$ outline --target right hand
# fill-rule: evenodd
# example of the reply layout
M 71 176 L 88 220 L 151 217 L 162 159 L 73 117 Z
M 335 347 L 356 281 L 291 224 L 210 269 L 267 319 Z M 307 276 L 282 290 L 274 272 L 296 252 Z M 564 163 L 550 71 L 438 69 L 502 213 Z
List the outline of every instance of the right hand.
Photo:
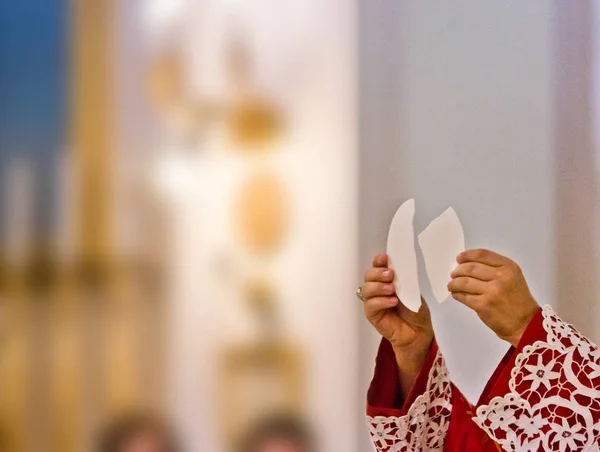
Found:
M 394 270 L 388 267 L 388 255 L 379 253 L 373 260 L 373 267 L 365 272 L 362 293 L 365 299 L 364 308 L 365 316 L 381 335 L 390 341 L 397 355 L 399 351 L 404 357 L 408 354 L 415 358 L 422 356 L 423 360 L 428 351 L 434 336 L 430 313 L 424 299 L 418 313 L 413 312 L 402 304 L 395 293 L 394 278 Z

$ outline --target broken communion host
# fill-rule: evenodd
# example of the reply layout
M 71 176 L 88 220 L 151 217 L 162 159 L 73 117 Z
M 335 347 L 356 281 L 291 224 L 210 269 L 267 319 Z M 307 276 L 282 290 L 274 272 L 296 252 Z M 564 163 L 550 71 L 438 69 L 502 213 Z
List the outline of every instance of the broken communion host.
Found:
M 477 404 L 472 406 L 452 383 L 434 336 L 429 310 L 425 301 L 417 313 L 407 309 L 395 295 L 394 271 L 388 267 L 388 257 L 384 253 L 375 257 L 372 268 L 367 270 L 359 296 L 364 303 L 365 316 L 383 337 L 376 360 L 375 374 L 367 395 L 367 417 L 372 441 L 377 451 L 577 451 L 600 451 L 600 349 L 572 326 L 562 321 L 549 306 L 540 307 L 532 296 L 519 265 L 509 259 L 489 250 L 467 250 L 460 254 L 448 288 L 454 298 L 475 311 L 481 320 L 501 338 L 510 344 L 510 348 L 489 380 Z

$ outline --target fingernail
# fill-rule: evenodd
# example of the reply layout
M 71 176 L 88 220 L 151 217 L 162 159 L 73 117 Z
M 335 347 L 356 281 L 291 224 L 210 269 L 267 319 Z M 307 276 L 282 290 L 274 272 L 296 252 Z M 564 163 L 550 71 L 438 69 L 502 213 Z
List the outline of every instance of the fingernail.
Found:
M 393 293 L 395 289 L 394 286 L 395 285 L 389 284 L 384 287 L 385 291 L 389 293 Z
M 388 270 L 384 270 L 382 274 L 384 278 L 386 278 L 390 276 L 391 272 Z

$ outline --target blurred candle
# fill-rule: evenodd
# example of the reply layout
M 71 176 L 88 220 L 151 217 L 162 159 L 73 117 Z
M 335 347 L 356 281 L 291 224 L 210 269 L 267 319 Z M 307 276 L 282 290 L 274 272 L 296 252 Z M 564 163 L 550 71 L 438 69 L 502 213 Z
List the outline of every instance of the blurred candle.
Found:
M 23 265 L 31 252 L 35 231 L 35 173 L 33 165 L 30 159 L 22 156 L 15 157 L 9 161 L 4 178 L 6 182 L 5 192 L 4 231 L 3 242 L 7 258 L 10 264 L 17 266 Z
M 56 254 L 59 260 L 64 263 L 70 262 L 75 256 L 75 245 L 76 223 L 77 214 L 76 209 L 78 202 L 76 198 L 79 192 L 77 185 L 76 170 L 73 160 L 68 152 L 64 152 L 58 157 L 55 176 L 57 189 L 56 193 L 55 208 L 56 215 L 53 227 L 54 237 L 54 243 Z

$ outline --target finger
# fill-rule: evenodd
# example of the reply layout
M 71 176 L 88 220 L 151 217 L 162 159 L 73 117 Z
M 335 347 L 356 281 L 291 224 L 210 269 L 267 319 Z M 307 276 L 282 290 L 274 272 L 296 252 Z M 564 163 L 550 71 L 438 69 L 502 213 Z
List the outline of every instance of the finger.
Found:
M 395 288 L 394 284 L 383 283 L 377 282 L 369 282 L 365 283 L 362 289 L 362 294 L 364 298 L 368 299 L 376 297 L 387 296 L 392 296 L 395 292 Z
M 364 303 L 364 312 L 367 317 L 371 317 L 381 312 L 381 311 L 395 307 L 399 304 L 398 297 L 378 297 L 372 298 L 368 300 Z
M 471 294 L 458 292 L 454 292 L 450 295 L 456 300 L 473 310 L 476 312 L 481 304 L 481 300 L 479 296 Z
M 386 268 L 378 268 L 372 267 L 365 272 L 364 279 L 365 282 L 380 282 L 389 283 L 393 282 L 394 278 L 394 273 L 392 269 Z
M 457 277 L 451 281 L 448 285 L 448 290 L 451 292 L 459 292 L 479 295 L 485 292 L 486 282 L 474 278 L 466 277 Z
M 458 265 L 451 274 L 452 279 L 459 277 L 469 277 L 477 279 L 483 281 L 489 281 L 493 280 L 496 272 L 495 268 L 478 262 L 469 262 Z
M 503 265 L 507 262 L 507 258 L 501 255 L 491 251 L 484 249 L 471 249 L 473 250 L 468 250 L 462 253 L 457 256 L 457 262 L 460 264 L 468 262 L 476 262 L 491 266 L 498 267 Z
M 387 267 L 388 265 L 388 258 L 387 254 L 383 253 L 382 253 L 375 256 L 372 263 L 373 267 Z

